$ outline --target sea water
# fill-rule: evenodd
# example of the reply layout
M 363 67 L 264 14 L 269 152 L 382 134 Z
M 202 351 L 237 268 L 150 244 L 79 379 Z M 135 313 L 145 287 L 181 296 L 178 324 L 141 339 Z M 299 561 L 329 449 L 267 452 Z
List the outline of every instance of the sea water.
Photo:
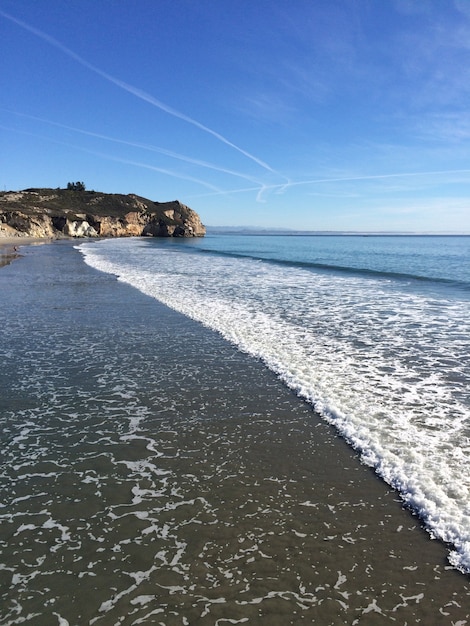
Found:
M 468 284 L 455 270 L 465 271 L 469 239 L 389 239 L 210 236 L 195 240 L 130 239 L 80 243 L 69 241 L 20 249 L 22 257 L 0 270 L 0 624 L 41 626 L 162 624 L 166 626 L 243 624 L 430 624 L 462 626 L 470 619 L 470 588 L 467 570 L 467 410 Z M 430 255 L 443 275 L 419 273 L 405 260 Z M 401 266 L 377 267 L 386 253 Z M 362 253 L 376 264 L 356 267 Z M 398 488 L 402 496 L 377 477 L 374 470 Z M 449 257 L 448 274 L 436 255 Z M 430 532 L 446 542 L 432 541 Z
M 398 490 L 405 503 L 419 515 L 432 535 L 452 545 L 448 561 L 464 573 L 470 570 L 470 237 L 244 236 L 217 235 L 193 242 L 110 241 L 80 246 L 87 262 L 213 329 L 242 350 L 261 360 L 337 429 L 386 482 Z

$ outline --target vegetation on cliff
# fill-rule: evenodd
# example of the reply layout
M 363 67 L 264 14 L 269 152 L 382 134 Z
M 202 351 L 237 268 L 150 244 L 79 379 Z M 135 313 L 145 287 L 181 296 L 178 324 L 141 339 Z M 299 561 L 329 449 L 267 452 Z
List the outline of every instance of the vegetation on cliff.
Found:
M 66 189 L 34 188 L 16 192 L 0 192 L 0 235 L 7 236 L 61 237 L 65 236 L 88 237 L 152 236 L 161 237 L 195 237 L 204 236 L 205 230 L 197 213 L 177 200 L 169 202 L 157 202 L 132 194 L 110 194 L 94 191 L 86 191 L 84 183 L 69 183 Z

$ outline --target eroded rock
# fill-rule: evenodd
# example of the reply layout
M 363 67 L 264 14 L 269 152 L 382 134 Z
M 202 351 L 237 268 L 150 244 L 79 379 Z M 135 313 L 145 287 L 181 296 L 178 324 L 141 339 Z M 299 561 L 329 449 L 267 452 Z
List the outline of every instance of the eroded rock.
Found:
M 0 192 L 0 236 L 6 231 L 19 235 L 42 238 L 73 237 L 115 237 L 138 236 L 171 237 L 203 237 L 206 231 L 197 213 L 179 201 L 165 202 L 155 202 L 135 195 L 107 194 L 91 191 L 75 191 L 67 189 L 29 189 L 19 192 Z

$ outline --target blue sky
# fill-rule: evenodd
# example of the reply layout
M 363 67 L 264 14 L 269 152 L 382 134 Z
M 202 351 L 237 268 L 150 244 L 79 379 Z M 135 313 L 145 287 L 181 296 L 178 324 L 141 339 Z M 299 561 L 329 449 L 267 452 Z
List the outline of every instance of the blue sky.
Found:
M 84 181 L 88 189 L 119 193 L 134 193 L 159 201 L 178 199 L 198 212 L 206 225 L 288 227 L 311 230 L 470 232 L 470 0 L 75 0 L 0 0 L 0 190 L 65 186 L 70 181 Z

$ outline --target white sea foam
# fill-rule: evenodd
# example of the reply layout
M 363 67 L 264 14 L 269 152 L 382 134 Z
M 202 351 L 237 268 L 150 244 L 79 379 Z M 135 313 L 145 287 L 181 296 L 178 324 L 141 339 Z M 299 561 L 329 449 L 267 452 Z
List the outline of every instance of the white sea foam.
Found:
M 393 282 L 370 278 L 321 274 L 297 268 L 277 266 L 248 259 L 236 259 L 165 248 L 156 251 L 139 242 L 107 241 L 79 246 L 88 264 L 102 271 L 112 274 L 150 296 L 217 331 L 242 350 L 264 361 L 284 382 L 314 405 L 324 419 L 335 425 L 345 438 L 360 451 L 362 460 L 375 468 L 379 475 L 399 490 L 405 502 L 420 514 L 431 534 L 455 546 L 448 559 L 460 571 L 470 571 L 470 478 L 466 464 L 470 451 L 468 389 L 469 385 L 470 325 L 468 302 L 450 301 L 431 293 L 412 292 Z

